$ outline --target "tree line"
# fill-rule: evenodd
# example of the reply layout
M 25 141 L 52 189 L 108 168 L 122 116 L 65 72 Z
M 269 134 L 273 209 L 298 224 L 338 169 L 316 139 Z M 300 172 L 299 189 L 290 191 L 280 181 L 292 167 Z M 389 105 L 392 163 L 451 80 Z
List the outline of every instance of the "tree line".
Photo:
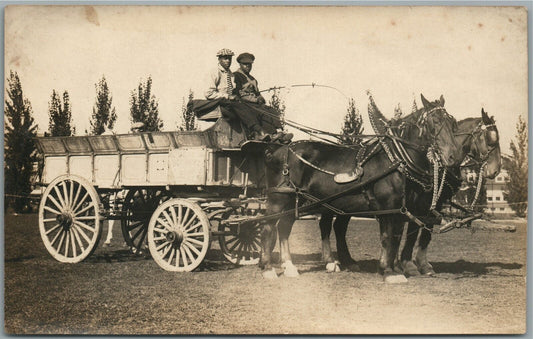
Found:
M 11 71 L 7 80 L 5 107 L 4 142 L 5 208 L 11 205 L 16 212 L 22 212 L 29 207 L 27 198 L 32 190 L 31 177 L 34 173 L 34 165 L 37 160 L 36 146 L 34 140 L 37 134 L 37 126 L 34 121 L 31 103 L 24 96 L 20 79 L 16 72 Z M 527 124 L 520 118 L 517 125 L 516 140 L 511 142 L 513 158 L 509 172 L 508 192 L 506 196 L 511 206 L 519 216 L 523 216 L 527 208 L 527 174 Z M 144 131 L 160 131 L 165 124 L 159 117 L 158 101 L 152 91 L 152 80 L 150 75 L 145 82 L 141 80 L 137 87 L 130 92 L 130 124 L 142 123 Z M 117 117 L 110 88 L 105 77 L 104 75 L 95 85 L 96 95 L 90 122 L 90 130 L 85 134 L 100 135 L 113 130 Z M 62 95 L 54 89 L 48 104 L 49 128 L 45 135 L 54 136 L 70 136 L 76 133 L 72 120 L 72 108 L 68 91 L 63 91 Z M 350 99 L 340 131 L 342 144 L 351 145 L 362 142 L 359 135 L 363 133 L 362 118 L 354 99 Z M 194 130 L 198 128 L 195 116 L 187 104 L 195 95 L 190 89 L 187 98 L 182 97 L 181 116 L 182 123 L 175 127 L 179 130 Z M 283 122 L 286 108 L 279 90 L 275 90 L 268 104 L 278 111 Z M 402 112 L 399 104 L 395 109 L 395 118 L 401 116 Z M 417 109 L 416 101 L 413 101 L 413 112 Z

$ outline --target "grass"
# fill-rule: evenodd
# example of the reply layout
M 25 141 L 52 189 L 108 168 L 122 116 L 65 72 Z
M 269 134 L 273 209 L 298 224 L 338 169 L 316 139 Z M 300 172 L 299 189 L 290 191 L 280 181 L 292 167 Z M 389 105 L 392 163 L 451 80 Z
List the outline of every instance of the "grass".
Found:
M 86 261 L 76 264 L 62 264 L 54 260 L 46 251 L 40 238 L 35 214 L 6 216 L 4 229 L 5 249 L 5 331 L 9 334 L 290 334 L 358 334 L 423 333 L 427 334 L 476 333 L 521 333 L 525 332 L 526 302 L 526 222 L 517 223 L 516 233 L 457 230 L 433 237 L 429 258 L 438 274 L 434 277 L 410 278 L 406 285 L 386 285 L 376 271 L 380 248 L 377 222 L 370 220 L 352 221 L 347 234 L 352 255 L 360 264 L 363 271 L 326 274 L 320 257 L 320 234 L 316 220 L 299 221 L 295 224 L 291 238 L 292 261 L 300 268 L 301 277 L 294 279 L 281 277 L 274 281 L 263 281 L 258 266 L 237 267 L 224 260 L 215 241 L 201 268 L 194 272 L 176 273 L 163 271 L 150 257 L 131 256 L 122 245 L 119 228 L 114 230 L 116 238 L 112 247 L 100 247 Z

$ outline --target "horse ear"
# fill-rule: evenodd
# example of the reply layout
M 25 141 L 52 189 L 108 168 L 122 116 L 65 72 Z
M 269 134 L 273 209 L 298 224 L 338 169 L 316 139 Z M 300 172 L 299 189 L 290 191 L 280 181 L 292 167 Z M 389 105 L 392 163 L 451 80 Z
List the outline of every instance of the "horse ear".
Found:
M 430 106 L 430 102 L 422 95 L 424 94 L 421 94 L 421 100 L 423 104 L 424 108 L 426 108 L 426 109 Z
M 487 113 L 485 112 L 483 108 L 482 109 L 481 113 L 482 117 L 482 120 L 484 124 L 491 124 L 491 120 Z
M 444 108 L 445 100 L 442 94 L 440 97 L 440 105 L 442 108 L 443 106 Z

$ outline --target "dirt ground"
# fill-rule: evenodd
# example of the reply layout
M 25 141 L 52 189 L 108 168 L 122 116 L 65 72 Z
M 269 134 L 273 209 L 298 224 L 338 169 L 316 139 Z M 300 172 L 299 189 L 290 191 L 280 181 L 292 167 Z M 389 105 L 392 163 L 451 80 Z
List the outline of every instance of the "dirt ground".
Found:
M 84 262 L 72 265 L 56 262 L 46 251 L 39 235 L 36 214 L 16 216 L 6 215 L 4 230 L 4 270 L 5 330 L 7 334 L 339 334 L 484 334 L 524 333 L 526 329 L 526 268 L 527 224 L 525 220 L 507 222 L 518 226 L 515 233 L 457 230 L 433 237 L 428 256 L 438 274 L 433 277 L 409 278 L 408 283 L 395 285 L 385 284 L 377 272 L 380 247 L 377 222 L 370 220 L 352 220 L 347 235 L 352 255 L 361 265 L 361 272 L 326 273 L 321 261 L 318 222 L 314 220 L 297 221 L 290 239 L 293 260 L 302 274 L 297 278 L 282 277 L 273 281 L 262 280 L 258 266 L 238 267 L 224 261 L 215 241 L 204 263 L 197 271 L 188 273 L 165 272 L 149 257 L 131 255 L 123 245 L 119 227 L 114 232 L 116 239 L 111 247 L 99 247 L 95 253 Z

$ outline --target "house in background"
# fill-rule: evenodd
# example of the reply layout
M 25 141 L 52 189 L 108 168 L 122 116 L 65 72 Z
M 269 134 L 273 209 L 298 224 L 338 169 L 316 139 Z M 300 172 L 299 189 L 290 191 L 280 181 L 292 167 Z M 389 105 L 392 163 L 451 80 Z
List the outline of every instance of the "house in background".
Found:
M 487 197 L 485 213 L 497 215 L 510 215 L 514 216 L 515 212 L 510 207 L 504 196 L 504 192 L 507 190 L 506 186 L 509 179 L 508 169 L 511 160 L 510 156 L 501 153 L 502 161 L 502 167 L 500 173 L 493 179 L 487 179 L 485 185 L 487 194 Z

